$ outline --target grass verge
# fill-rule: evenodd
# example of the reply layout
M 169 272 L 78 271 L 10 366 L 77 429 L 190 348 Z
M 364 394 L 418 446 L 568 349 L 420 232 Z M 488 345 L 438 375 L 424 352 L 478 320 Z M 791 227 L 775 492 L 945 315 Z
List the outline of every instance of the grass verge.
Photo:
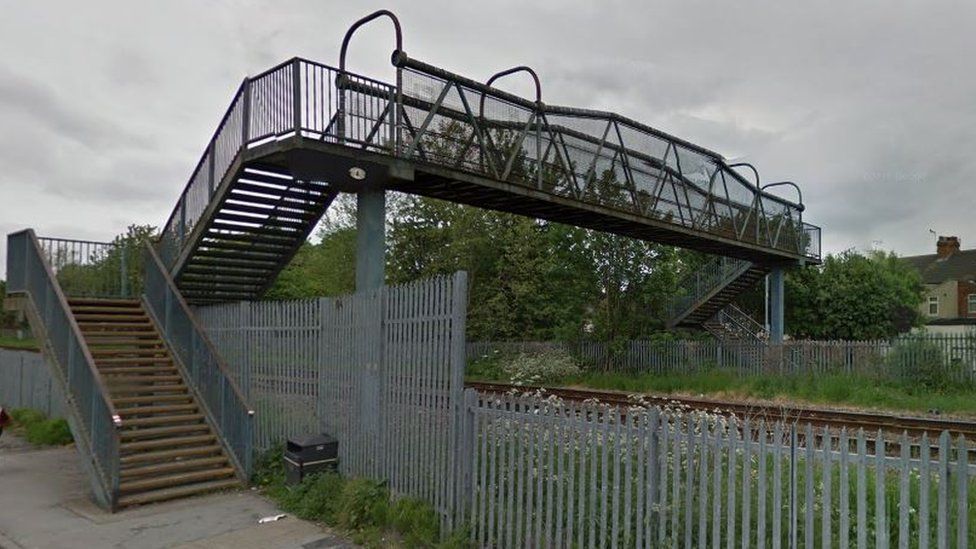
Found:
M 73 439 L 68 423 L 63 419 L 49 419 L 46 415 L 39 411 L 31 409 L 15 409 L 10 412 L 12 423 L 12 428 L 14 432 L 22 433 L 28 442 L 38 446 L 59 446 L 71 443 Z
M 11 337 L 6 337 L 0 336 L 0 348 L 14 349 L 19 350 L 40 350 L 36 340 L 30 338 L 26 339 L 18 339 Z
M 367 547 L 424 548 L 452 549 L 469 547 L 467 532 L 463 528 L 442 536 L 439 517 L 431 506 L 422 500 L 411 498 L 392 500 L 386 486 L 364 478 L 348 479 L 336 473 L 320 473 L 306 477 L 299 485 L 286 485 L 281 448 L 276 448 L 264 454 L 258 461 L 253 482 L 283 510 L 305 520 L 320 522 L 340 530 L 356 543 Z

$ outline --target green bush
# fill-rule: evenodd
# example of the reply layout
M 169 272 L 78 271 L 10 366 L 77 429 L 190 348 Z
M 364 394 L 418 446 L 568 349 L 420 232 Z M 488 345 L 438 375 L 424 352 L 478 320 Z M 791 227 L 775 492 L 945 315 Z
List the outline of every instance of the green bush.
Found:
M 35 445 L 44 446 L 53 446 L 70 444 L 73 440 L 68 423 L 63 419 L 49 419 L 40 411 L 32 409 L 16 409 L 9 412 L 13 422 L 13 428 L 23 432 L 27 441 Z
M 24 408 L 11 410 L 10 415 L 14 423 L 18 426 L 25 428 L 30 425 L 45 420 L 46 416 L 41 412 L 37 410 Z
M 437 547 L 444 549 L 469 547 L 467 531 L 459 528 L 441 541 L 440 518 L 432 506 L 421 500 L 410 498 L 403 498 L 391 503 L 389 491 L 384 484 L 366 479 L 345 479 L 334 471 L 307 476 L 297 485 L 286 485 L 282 457 L 282 447 L 278 446 L 269 451 L 257 456 L 253 478 L 255 484 L 262 487 L 266 495 L 275 501 L 282 510 L 302 519 L 322 522 L 347 532 L 356 543 L 369 547 L 401 546 L 411 548 Z
M 62 419 L 50 419 L 29 425 L 26 430 L 26 437 L 29 442 L 36 445 L 65 445 L 71 443 L 73 439 L 68 423 Z

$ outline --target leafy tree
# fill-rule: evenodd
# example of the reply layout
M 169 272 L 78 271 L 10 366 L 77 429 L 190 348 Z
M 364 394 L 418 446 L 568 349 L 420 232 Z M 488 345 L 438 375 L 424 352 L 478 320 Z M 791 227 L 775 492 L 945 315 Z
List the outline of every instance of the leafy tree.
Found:
M 923 287 L 918 273 L 891 253 L 875 252 L 863 255 L 852 250 L 836 255 L 829 255 L 819 268 L 796 269 L 788 272 L 786 279 L 786 327 L 794 337 L 821 339 L 866 339 L 887 338 L 906 331 L 920 322 L 918 307 L 921 302 Z

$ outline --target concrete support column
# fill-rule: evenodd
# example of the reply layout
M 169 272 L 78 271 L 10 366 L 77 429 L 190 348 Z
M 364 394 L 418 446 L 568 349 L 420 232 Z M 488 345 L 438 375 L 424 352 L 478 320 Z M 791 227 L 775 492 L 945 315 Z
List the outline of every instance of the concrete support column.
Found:
M 770 341 L 774 343 L 782 343 L 784 336 L 784 330 L 785 326 L 784 315 L 785 292 L 784 287 L 784 269 L 781 267 L 776 267 L 770 272 L 769 279 L 769 306 L 770 328 Z
M 357 244 L 356 267 L 356 291 L 363 291 L 380 288 L 385 281 L 385 190 L 369 190 L 358 192 L 357 197 Z

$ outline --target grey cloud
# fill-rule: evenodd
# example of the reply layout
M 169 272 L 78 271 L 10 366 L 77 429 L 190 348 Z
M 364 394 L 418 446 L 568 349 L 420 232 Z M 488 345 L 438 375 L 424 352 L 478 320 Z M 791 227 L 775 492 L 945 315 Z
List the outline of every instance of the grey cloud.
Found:
M 976 145 L 976 80 L 968 53 L 976 46 L 969 24 L 976 16 L 976 5 L 947 1 L 895 5 L 879 0 L 834 4 L 745 0 L 741 2 L 532 2 L 499 0 L 491 3 L 395 1 L 392 7 L 402 18 L 408 54 L 477 79 L 517 64 L 533 65 L 542 78 L 546 102 L 617 111 L 727 155 L 757 164 L 765 182 L 790 179 L 803 185 L 807 221 L 823 225 L 825 245 L 831 252 L 879 241 L 901 253 L 923 253 L 932 245 L 927 229 L 959 233 L 965 243 L 976 244 L 971 185 Z M 0 50 L 6 53 L 0 81 L 0 225 L 30 222 L 43 231 L 106 240 L 133 222 L 160 224 L 165 220 L 240 79 L 298 54 L 335 66 L 341 37 L 351 22 L 371 9 L 350 2 L 293 0 L 202 3 L 185 0 L 162 3 L 97 0 L 80 9 L 72 2 L 21 3 L 6 8 L 0 24 Z M 355 71 L 385 79 L 393 75 L 387 59 L 394 43 L 388 22 L 366 26 L 353 42 L 349 60 Z M 529 82 L 514 78 L 503 83 L 504 88 L 529 95 Z

